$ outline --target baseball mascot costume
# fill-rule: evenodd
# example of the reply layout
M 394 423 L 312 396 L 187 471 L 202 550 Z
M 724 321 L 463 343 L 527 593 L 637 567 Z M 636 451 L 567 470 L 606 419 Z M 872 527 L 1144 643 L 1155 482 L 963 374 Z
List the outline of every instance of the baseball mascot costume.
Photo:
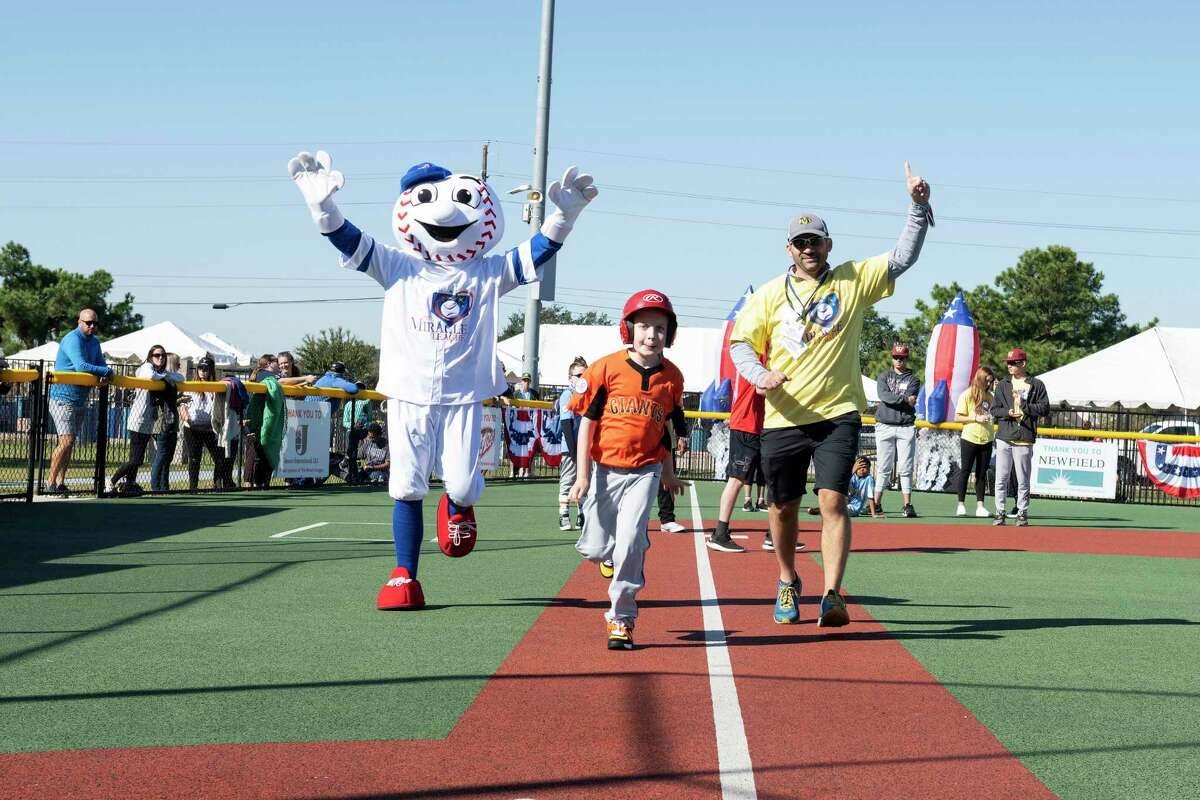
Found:
M 429 163 L 416 164 L 403 177 L 391 221 L 400 249 L 381 244 L 346 220 L 332 198 L 345 182 L 341 173 L 331 169 L 331 157 L 322 150 L 314 156 L 301 152 L 288 166 L 320 232 L 341 252 L 340 266 L 367 274 L 385 288 L 378 390 L 387 396 L 391 468 L 389 492 L 394 501 L 393 524 L 397 566 L 378 595 L 378 609 L 420 609 L 425 602 L 417 571 L 423 529 L 422 505 L 431 472 L 437 471 L 446 486 L 438 511 L 438 543 L 445 555 L 461 558 L 474 548 L 477 532 L 473 508 L 484 487 L 480 464 L 481 403 L 503 392 L 506 384 L 496 352 L 499 297 L 518 286 L 541 280 L 543 264 L 558 251 L 581 211 L 598 194 L 591 177 L 572 167 L 546 192 L 556 207 L 537 234 L 502 255 L 487 255 L 503 235 L 503 217 L 497 193 L 482 180 Z

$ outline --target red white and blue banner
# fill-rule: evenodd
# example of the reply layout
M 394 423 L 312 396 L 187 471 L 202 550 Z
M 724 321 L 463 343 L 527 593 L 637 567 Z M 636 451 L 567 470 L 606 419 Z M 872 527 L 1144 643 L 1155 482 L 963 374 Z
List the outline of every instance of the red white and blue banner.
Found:
M 529 467 L 534 456 L 540 451 L 545 464 L 550 467 L 557 467 L 566 448 L 563 435 L 554 409 L 507 408 L 506 413 L 506 429 L 508 444 L 508 456 L 514 467 L 524 469 Z
M 722 338 L 717 377 L 702 394 L 700 404 L 700 411 L 729 412 L 732 400 L 732 388 L 737 379 L 737 372 L 729 353 L 730 339 L 735 320 L 749 297 L 753 292 L 753 288 L 750 284 L 727 315 Z
M 968 388 L 979 363 L 979 335 L 962 293 L 959 292 L 933 329 L 927 349 L 924 381 L 917 402 L 916 415 L 933 424 L 953 420 L 955 406 L 960 395 Z
M 1148 477 L 1160 490 L 1169 495 L 1180 498 L 1193 498 L 1200 497 L 1200 444 L 1173 444 L 1140 440 L 1137 444 L 1142 464 Z

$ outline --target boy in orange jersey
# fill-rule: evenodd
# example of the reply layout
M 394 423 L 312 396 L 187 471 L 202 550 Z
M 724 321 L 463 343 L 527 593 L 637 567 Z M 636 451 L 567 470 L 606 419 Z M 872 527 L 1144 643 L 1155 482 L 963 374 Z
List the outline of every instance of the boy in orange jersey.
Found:
M 637 616 L 636 594 L 644 585 L 643 563 L 650 544 L 646 525 L 660 484 L 672 494 L 682 494 L 684 484 L 676 478 L 671 460 L 672 444 L 669 422 L 678 430 L 684 430 L 682 402 L 683 376 L 676 366 L 662 357 L 663 348 L 673 344 L 678 322 L 670 302 L 661 292 L 646 289 L 631 296 L 623 308 L 620 333 L 627 348 L 599 359 L 584 373 L 569 407 L 581 416 L 577 448 L 577 479 L 568 497 L 581 504 L 585 522 L 576 549 L 587 559 L 601 564 L 601 573 L 611 578 L 609 590 L 611 606 L 606 615 L 609 650 L 633 650 L 632 632 Z

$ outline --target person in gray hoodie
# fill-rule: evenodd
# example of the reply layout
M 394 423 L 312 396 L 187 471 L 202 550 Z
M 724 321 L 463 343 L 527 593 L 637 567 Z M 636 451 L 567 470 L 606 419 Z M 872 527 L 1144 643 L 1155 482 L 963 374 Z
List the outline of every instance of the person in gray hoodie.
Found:
M 914 519 L 918 516 L 911 502 L 912 478 L 915 456 L 915 436 L 916 402 L 921 383 L 908 367 L 909 349 L 905 344 L 895 343 L 891 351 L 893 367 L 877 377 L 878 406 L 876 410 L 875 438 L 877 451 L 875 501 L 876 510 L 882 511 L 882 495 L 891 482 L 893 473 L 893 461 L 896 461 L 903 501 L 903 515 Z

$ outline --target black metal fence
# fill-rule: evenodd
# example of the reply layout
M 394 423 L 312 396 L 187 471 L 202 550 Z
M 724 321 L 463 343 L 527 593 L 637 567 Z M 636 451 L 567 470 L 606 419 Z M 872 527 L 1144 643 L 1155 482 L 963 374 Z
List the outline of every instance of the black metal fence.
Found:
M 32 500 L 35 495 L 48 492 L 47 479 L 58 437 L 48 403 L 50 387 L 44 362 L 9 362 L 10 369 L 35 369 L 39 377 L 36 381 L 13 384 L 9 392 L 0 398 L 0 500 Z M 107 481 L 132 452 L 127 420 L 136 390 L 106 386 L 88 388 L 80 434 L 75 441 L 64 485 L 71 494 L 95 495 L 105 491 Z M 211 455 L 186 446 L 191 438 L 181 431 L 162 430 L 160 422 L 133 481 L 147 490 L 166 492 L 212 491 L 229 488 L 219 478 Z M 1054 409 L 1042 424 L 1047 427 L 1119 432 L 1200 435 L 1200 416 L 1193 412 L 1061 407 Z M 330 478 L 322 480 L 288 481 L 272 475 L 269 486 L 360 482 L 364 478 L 357 452 L 369 421 L 383 421 L 383 409 L 376 401 L 343 401 L 331 419 Z M 1200 498 L 1182 499 L 1163 493 L 1147 476 L 1136 441 L 1119 440 L 1117 502 L 1200 507 Z M 708 449 L 714 420 L 694 420 L 689 434 L 689 451 L 677 460 L 677 474 L 688 480 L 713 480 L 724 473 Z M 536 454 L 527 473 L 518 474 L 507 457 L 487 475 L 490 479 L 558 479 L 558 469 Z M 230 458 L 234 488 L 247 486 L 242 476 L 246 458 L 246 438 L 241 436 Z M 860 448 L 868 455 L 875 451 L 873 425 L 864 426 Z M 543 387 L 542 398 L 554 400 L 562 387 Z M 685 395 L 685 408 L 697 410 L 699 395 Z M 133 373 L 133 368 L 117 366 L 118 373 Z M 153 481 L 156 465 L 161 482 Z M 988 492 L 993 490 L 990 472 Z M 506 441 L 501 452 L 509 453 Z

